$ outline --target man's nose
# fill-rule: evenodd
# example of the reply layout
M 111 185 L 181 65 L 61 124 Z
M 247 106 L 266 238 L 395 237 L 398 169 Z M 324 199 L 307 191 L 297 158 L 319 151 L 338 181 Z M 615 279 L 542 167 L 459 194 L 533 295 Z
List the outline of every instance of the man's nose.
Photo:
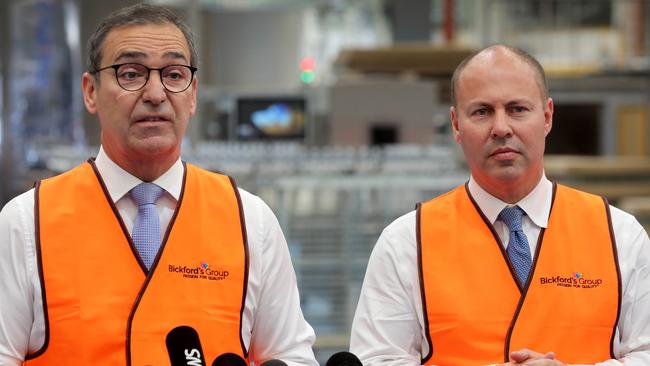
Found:
M 491 134 L 492 138 L 504 138 L 512 136 L 512 129 L 510 123 L 511 122 L 506 112 L 504 111 L 496 111 L 494 117 Z
M 151 103 L 156 105 L 164 102 L 167 98 L 167 94 L 164 86 L 161 79 L 160 75 L 160 71 L 156 70 L 151 70 L 149 77 L 143 91 L 142 97 L 143 101 Z M 158 74 L 154 76 L 154 72 Z

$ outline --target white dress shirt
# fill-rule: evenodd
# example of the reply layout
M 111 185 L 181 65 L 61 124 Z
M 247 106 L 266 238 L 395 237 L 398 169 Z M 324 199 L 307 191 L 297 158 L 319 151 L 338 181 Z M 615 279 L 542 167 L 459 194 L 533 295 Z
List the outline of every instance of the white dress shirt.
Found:
M 260 363 L 269 359 L 281 359 L 289 365 L 317 365 L 312 349 L 315 338 L 314 331 L 305 320 L 301 311 L 296 279 L 286 242 L 276 218 L 268 206 L 258 197 L 239 188 L 245 219 L 250 255 L 250 262 L 247 292 L 242 328 L 243 339 L 250 352 L 250 360 Z M 0 214 L 0 365 L 20 365 L 26 354 L 32 353 L 41 348 L 45 333 L 40 282 L 35 252 L 34 203 L 33 189 L 9 201 Z M 101 147 L 95 164 L 130 234 L 137 214 L 137 206 L 127 193 L 142 181 L 125 171 L 108 158 Z M 173 214 L 182 188 L 183 166 L 180 158 L 167 172 L 153 182 L 166 190 L 156 203 L 160 216 L 162 238 Z
M 429 352 L 426 344 L 418 271 L 416 233 L 415 229 L 416 215 L 413 211 L 394 221 L 383 231 L 374 248 L 370 258 L 352 328 L 350 349 L 367 365 L 420 365 L 421 357 Z M 618 251 L 622 285 L 622 301 L 613 350 L 617 360 L 604 360 L 596 365 L 650 366 L 650 238 L 634 217 L 610 205 L 612 223 Z M 523 219 L 522 227 L 531 246 L 531 256 L 534 253 L 541 228 L 546 228 L 552 199 L 552 183 L 544 176 L 533 191 L 517 203 L 526 213 Z M 468 189 L 482 212 L 493 225 L 503 244 L 506 248 L 510 232 L 506 225 L 497 219 L 500 212 L 508 204 L 487 193 L 471 178 Z M 541 352 L 553 350 L 535 350 Z

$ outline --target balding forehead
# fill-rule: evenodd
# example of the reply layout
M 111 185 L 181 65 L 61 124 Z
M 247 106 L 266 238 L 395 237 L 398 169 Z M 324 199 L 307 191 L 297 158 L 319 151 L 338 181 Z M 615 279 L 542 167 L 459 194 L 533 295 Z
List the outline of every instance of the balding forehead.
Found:
M 452 93 L 452 97 L 455 104 L 459 83 L 468 69 L 488 67 L 505 63 L 513 63 L 513 61 L 531 72 L 539 88 L 543 103 L 548 97 L 548 89 L 544 72 L 540 64 L 534 58 L 523 51 L 518 49 L 502 45 L 494 45 L 484 49 L 469 58 L 465 63 L 460 65 L 456 75 L 452 80 Z
M 533 71 L 533 67 L 520 56 L 502 46 L 495 46 L 484 49 L 473 57 L 473 58 L 469 60 L 461 72 L 460 78 L 466 70 L 466 69 L 474 67 L 485 67 L 491 65 L 496 65 L 515 62 L 529 68 Z

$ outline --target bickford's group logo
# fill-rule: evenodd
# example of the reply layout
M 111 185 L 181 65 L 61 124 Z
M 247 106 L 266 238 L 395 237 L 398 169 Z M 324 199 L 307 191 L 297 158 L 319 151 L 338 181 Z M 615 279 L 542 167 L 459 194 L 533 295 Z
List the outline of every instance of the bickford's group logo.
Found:
M 230 273 L 226 270 L 221 269 L 211 268 L 207 261 L 201 261 L 198 266 L 191 266 L 168 264 L 168 272 L 176 273 L 183 276 L 183 278 L 192 279 L 198 279 L 218 281 L 227 279 Z
M 572 275 L 566 276 L 559 275 L 553 276 L 540 276 L 540 285 L 555 285 L 561 287 L 576 288 L 580 288 L 587 289 L 596 288 L 603 284 L 603 280 L 599 278 L 591 278 L 584 275 L 583 273 L 577 271 L 570 274 Z

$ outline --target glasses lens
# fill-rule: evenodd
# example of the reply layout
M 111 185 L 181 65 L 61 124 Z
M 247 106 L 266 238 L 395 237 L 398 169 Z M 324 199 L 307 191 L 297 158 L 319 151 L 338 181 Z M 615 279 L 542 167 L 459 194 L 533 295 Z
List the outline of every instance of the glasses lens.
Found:
M 161 75 L 162 81 L 164 85 L 169 91 L 174 92 L 179 92 L 183 91 L 188 88 L 191 83 L 193 76 L 192 70 L 188 66 L 182 65 L 170 65 L 165 67 L 161 71 Z
M 140 89 L 146 84 L 148 76 L 148 71 L 146 67 L 142 65 L 138 64 L 124 64 L 117 69 L 116 74 L 117 80 L 120 86 L 125 89 L 131 91 L 135 91 Z

